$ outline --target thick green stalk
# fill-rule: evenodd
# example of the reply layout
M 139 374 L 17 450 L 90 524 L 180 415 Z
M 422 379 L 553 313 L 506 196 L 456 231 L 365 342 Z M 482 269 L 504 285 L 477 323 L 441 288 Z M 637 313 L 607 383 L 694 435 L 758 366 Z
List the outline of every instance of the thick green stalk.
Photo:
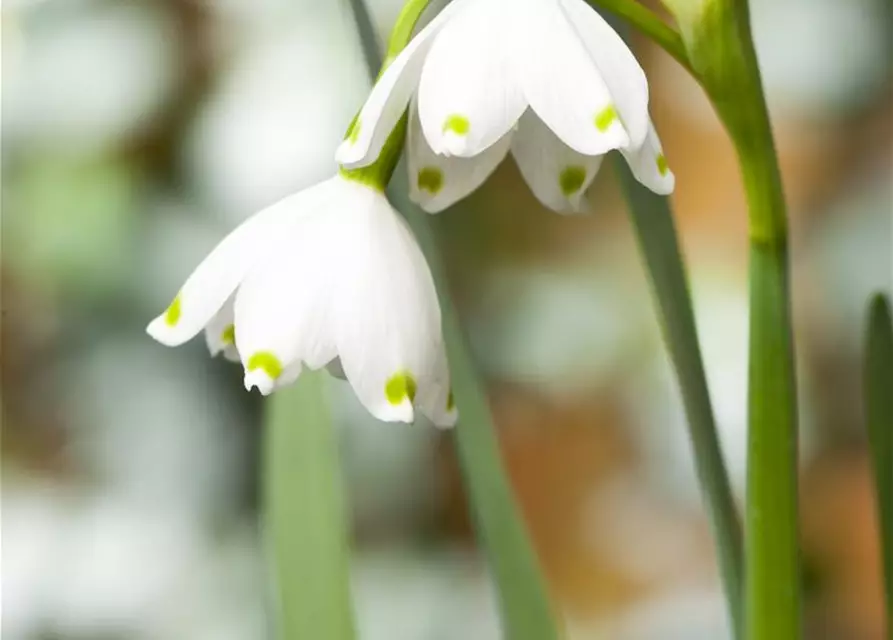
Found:
M 870 304 L 866 344 L 864 379 L 865 387 L 866 422 L 874 471 L 884 577 L 887 637 L 893 639 L 893 320 L 889 303 L 883 295 L 877 294 Z
M 706 88 L 734 143 L 742 174 L 749 211 L 750 267 L 750 314 L 748 416 L 748 467 L 746 521 L 746 635 L 753 640 L 790 640 L 801 636 L 801 586 L 798 526 L 798 443 L 794 345 L 791 322 L 786 208 L 772 131 L 750 29 L 747 3 L 742 0 L 717 0 L 708 4 L 694 33 L 695 40 L 689 50 L 695 67 L 701 72 Z
M 684 265 L 669 200 L 653 193 L 636 181 L 625 162 L 618 158 L 614 166 L 620 177 L 639 244 L 659 306 L 661 325 L 665 341 L 677 374 L 687 417 L 698 477 L 705 498 L 715 540 L 720 570 L 731 619 L 737 634 L 742 629 L 743 589 L 743 558 L 741 528 L 719 442 L 697 335 L 696 323 Z
M 268 402 L 264 430 L 265 509 L 265 541 L 272 560 L 272 574 L 276 587 L 278 618 L 278 637 L 284 640 L 302 640 L 313 638 L 332 640 L 352 640 L 355 636 L 349 586 L 349 546 L 346 533 L 346 520 L 336 436 L 328 413 L 325 389 L 325 372 L 304 371 L 294 387 L 278 391 Z
M 505 471 L 483 384 L 477 375 L 447 288 L 428 215 L 420 211 L 407 200 L 406 172 L 400 172 L 389 185 L 393 203 L 404 212 L 410 212 L 407 218 L 418 238 L 434 274 L 443 313 L 443 327 L 450 366 L 452 389 L 460 416 L 455 432 L 458 454 L 477 532 L 483 544 L 497 587 L 504 637 L 510 640 L 557 640 L 561 635 L 541 572 Z M 385 66 L 409 43 L 416 23 L 429 0 L 409 0 L 401 13 L 390 39 Z M 353 2 L 359 32 L 366 50 L 374 50 L 374 36 L 364 2 Z M 400 125 L 386 144 L 385 154 L 402 149 L 405 127 Z M 389 164 L 388 179 L 393 171 L 393 164 Z M 369 75 L 377 75 L 373 66 Z

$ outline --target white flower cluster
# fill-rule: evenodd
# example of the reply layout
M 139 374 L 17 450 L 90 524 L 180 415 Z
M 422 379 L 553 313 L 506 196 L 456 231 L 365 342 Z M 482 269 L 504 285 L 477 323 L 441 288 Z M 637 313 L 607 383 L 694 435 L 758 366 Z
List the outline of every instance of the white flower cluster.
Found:
M 606 152 L 620 150 L 638 180 L 656 193 L 669 194 L 675 184 L 648 113 L 648 87 L 644 73 L 625 43 L 584 0 L 454 0 L 393 60 L 377 82 L 336 156 L 343 169 L 333 178 L 287 198 L 251 217 L 220 243 L 188 279 L 168 309 L 148 326 L 149 334 L 167 346 L 180 345 L 204 329 L 210 351 L 243 363 L 246 389 L 257 388 L 265 395 L 295 380 L 303 368 L 327 367 L 350 382 L 364 406 L 379 420 L 413 422 L 417 408 L 439 426 L 451 426 L 456 420 L 442 335 L 440 310 L 431 273 L 413 235 L 374 181 L 355 178 L 376 164 L 404 113 L 409 109 L 407 156 L 414 200 L 430 213 L 443 210 L 478 188 L 510 151 L 535 196 L 551 210 L 577 212 Z

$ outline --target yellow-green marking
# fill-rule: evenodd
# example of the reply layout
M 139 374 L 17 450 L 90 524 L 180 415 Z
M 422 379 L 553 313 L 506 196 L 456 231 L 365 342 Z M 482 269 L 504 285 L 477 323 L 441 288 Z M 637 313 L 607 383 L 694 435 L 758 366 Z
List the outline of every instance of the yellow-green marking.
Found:
M 252 355 L 248 362 L 247 368 L 249 372 L 259 369 L 263 370 L 271 380 L 275 380 L 282 374 L 283 368 L 280 360 L 273 354 L 269 352 L 263 351 Z
M 385 387 L 385 394 L 388 401 L 391 405 L 399 405 L 407 398 L 411 403 L 415 399 L 417 387 L 415 380 L 409 372 L 403 371 L 394 375 L 387 380 Z
M 450 131 L 458 135 L 463 136 L 467 135 L 470 130 L 470 123 L 467 117 L 457 114 L 449 115 L 444 122 L 443 129 L 443 133 Z
M 418 172 L 417 183 L 419 190 L 428 191 L 430 194 L 435 195 L 440 192 L 443 186 L 443 173 L 438 167 L 424 167 Z
M 656 162 L 658 170 L 661 176 L 666 176 L 669 171 L 668 163 L 664 153 L 659 153 L 656 158 Z
M 606 132 L 618 117 L 616 109 L 614 105 L 610 104 L 595 115 L 594 123 L 597 129 L 602 132 Z
M 225 327 L 221 335 L 221 340 L 224 345 L 235 345 L 235 328 L 233 324 L 229 324 L 229 325 Z
M 172 327 L 176 326 L 180 319 L 182 314 L 181 299 L 181 295 L 178 294 L 165 312 L 165 322 L 168 326 Z
M 565 197 L 569 197 L 579 192 L 585 183 L 586 177 L 586 171 L 584 167 L 575 165 L 564 168 L 559 177 L 559 183 L 561 190 Z

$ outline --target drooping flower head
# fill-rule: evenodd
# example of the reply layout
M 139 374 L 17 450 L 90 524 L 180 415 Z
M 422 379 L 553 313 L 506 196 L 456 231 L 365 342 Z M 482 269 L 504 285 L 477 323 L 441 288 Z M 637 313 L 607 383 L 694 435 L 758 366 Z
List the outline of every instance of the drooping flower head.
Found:
M 204 329 L 211 354 L 223 353 L 229 359 L 242 361 L 246 389 L 257 388 L 265 395 L 296 380 L 304 366 L 312 370 L 326 366 L 349 380 L 362 404 L 380 420 L 412 422 L 417 408 L 439 426 L 451 426 L 456 421 L 442 336 L 440 309 L 429 267 L 411 231 L 379 189 L 340 175 L 289 197 L 254 215 L 224 239 L 190 276 L 168 309 L 148 325 L 148 334 L 168 347 L 182 344 Z
M 622 152 L 638 180 L 657 193 L 671 193 L 675 182 L 648 114 L 648 85 L 642 69 L 620 36 L 583 0 L 454 0 L 397 56 L 380 78 L 336 157 L 346 167 L 362 167 L 374 162 L 405 110 L 409 107 L 408 163 L 413 198 L 430 212 L 443 210 L 481 185 L 510 150 L 533 193 L 547 206 L 558 211 L 578 211 L 605 153 L 615 149 Z

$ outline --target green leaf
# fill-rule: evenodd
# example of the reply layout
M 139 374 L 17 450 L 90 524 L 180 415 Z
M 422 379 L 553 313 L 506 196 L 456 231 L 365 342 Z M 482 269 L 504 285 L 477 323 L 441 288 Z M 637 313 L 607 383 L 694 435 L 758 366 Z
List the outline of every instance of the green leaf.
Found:
M 740 632 L 742 619 L 743 561 L 741 529 L 718 439 L 697 333 L 690 292 L 669 199 L 654 194 L 635 180 L 622 158 L 618 158 L 614 166 L 619 175 L 632 221 L 659 307 L 660 322 L 666 344 L 677 375 L 687 416 L 696 467 L 712 526 L 726 598 L 734 627 Z
M 349 545 L 346 534 L 344 501 L 336 435 L 328 412 L 325 373 L 305 370 L 294 386 L 278 391 L 267 401 L 264 439 L 265 505 L 264 536 L 275 584 L 274 594 L 278 618 L 278 638 L 285 640 L 304 640 L 312 638 L 331 640 L 352 640 L 355 636 L 349 586 Z
M 874 470 L 885 586 L 888 635 L 893 635 L 893 321 L 889 302 L 883 295 L 877 294 L 870 303 L 867 332 L 864 379 L 867 429 Z

